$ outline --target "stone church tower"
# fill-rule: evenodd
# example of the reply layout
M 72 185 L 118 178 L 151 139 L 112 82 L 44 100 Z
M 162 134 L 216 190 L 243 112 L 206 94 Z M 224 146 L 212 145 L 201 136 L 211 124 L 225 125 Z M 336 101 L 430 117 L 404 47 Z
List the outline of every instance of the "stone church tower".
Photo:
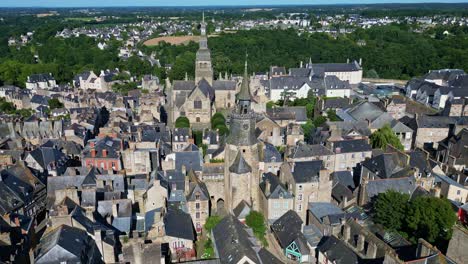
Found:
M 206 30 L 206 25 L 204 16 L 203 12 L 203 19 L 201 25 L 201 35 L 199 43 L 199 49 L 196 54 L 195 73 L 195 83 L 198 84 L 203 78 L 213 87 L 213 72 L 211 58 L 211 53 L 208 47 L 208 42 Z
M 259 169 L 259 150 L 258 141 L 255 135 L 256 121 L 256 115 L 251 109 L 251 97 L 249 85 L 249 78 L 247 72 L 247 63 L 246 61 L 244 75 L 240 91 L 237 95 L 237 104 L 235 110 L 231 113 L 230 126 L 230 133 L 226 141 L 225 156 L 225 195 L 226 199 L 225 204 L 226 208 L 230 213 L 244 199 L 254 210 L 259 210 L 259 184 L 260 180 Z

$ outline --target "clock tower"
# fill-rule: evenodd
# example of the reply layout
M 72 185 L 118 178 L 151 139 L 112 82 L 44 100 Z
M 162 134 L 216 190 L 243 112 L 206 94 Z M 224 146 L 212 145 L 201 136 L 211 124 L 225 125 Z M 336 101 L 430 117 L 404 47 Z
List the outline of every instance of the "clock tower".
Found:
M 230 125 L 230 133 L 226 140 L 225 155 L 225 187 L 226 207 L 230 212 L 243 200 L 255 210 L 259 210 L 259 185 L 260 181 L 259 168 L 259 160 L 258 141 L 255 134 L 257 114 L 251 110 L 251 97 L 249 85 L 249 78 L 247 70 L 247 60 L 245 66 L 245 70 L 240 91 L 237 95 L 237 103 L 235 108 L 231 114 Z

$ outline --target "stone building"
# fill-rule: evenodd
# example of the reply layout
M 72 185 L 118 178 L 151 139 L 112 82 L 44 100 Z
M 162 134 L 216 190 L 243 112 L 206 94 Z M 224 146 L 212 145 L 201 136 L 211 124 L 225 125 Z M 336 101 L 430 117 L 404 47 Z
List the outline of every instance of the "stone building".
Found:
M 199 44 L 199 48 L 196 54 L 195 69 L 195 80 L 176 80 L 171 84 L 168 79 L 166 83 L 168 98 L 168 124 L 173 126 L 178 117 L 184 116 L 188 118 L 192 127 L 198 129 L 209 128 L 211 116 L 215 113 L 217 108 L 231 108 L 234 104 L 237 85 L 236 81 L 226 80 L 214 80 L 211 57 L 211 53 L 208 47 L 208 41 L 206 33 L 206 24 L 203 18 L 201 25 L 201 36 Z
M 331 202 L 332 181 L 330 178 L 330 172 L 323 168 L 323 162 L 319 160 L 314 161 L 310 161 L 289 163 L 284 163 L 281 167 L 279 176 L 281 181 L 294 196 L 294 209 L 299 215 L 304 222 L 306 222 L 307 210 L 308 204 L 312 202 Z
M 225 190 L 226 204 L 228 211 L 231 211 L 243 200 L 256 210 L 259 209 L 259 164 L 259 146 L 258 141 L 255 135 L 256 123 L 256 115 L 251 109 L 251 98 L 247 68 L 247 63 L 246 61 L 244 76 L 240 91 L 237 96 L 237 105 L 235 110 L 231 113 L 230 128 L 230 134 L 226 140 L 225 153 Z
M 186 193 L 187 206 L 188 212 L 191 217 L 197 233 L 201 233 L 206 220 L 209 216 L 210 212 L 210 195 L 206 186 L 203 182 L 200 181 L 193 170 L 190 170 L 187 176 L 185 181 L 186 187 L 185 189 Z

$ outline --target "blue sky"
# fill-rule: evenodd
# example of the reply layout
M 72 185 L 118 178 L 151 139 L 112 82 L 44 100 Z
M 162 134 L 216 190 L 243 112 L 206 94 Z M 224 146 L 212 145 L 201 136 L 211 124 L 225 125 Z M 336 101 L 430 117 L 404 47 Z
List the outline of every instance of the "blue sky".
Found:
M 225 5 L 264 5 L 299 4 L 357 4 L 380 3 L 407 3 L 430 2 L 440 2 L 457 3 L 468 2 L 468 0 L 239 0 L 235 1 L 229 0 L 174 0 L 170 1 L 166 0 L 0 0 L 0 7 L 82 7 L 105 6 L 194 6 Z

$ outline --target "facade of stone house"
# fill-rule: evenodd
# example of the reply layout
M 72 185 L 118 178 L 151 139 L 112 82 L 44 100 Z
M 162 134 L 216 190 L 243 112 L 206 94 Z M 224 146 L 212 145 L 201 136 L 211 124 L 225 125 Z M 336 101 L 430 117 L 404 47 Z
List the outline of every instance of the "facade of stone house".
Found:
M 297 212 L 303 221 L 306 221 L 307 209 L 310 202 L 331 202 L 332 181 L 330 178 L 330 172 L 323 168 L 322 161 L 307 161 L 305 162 L 284 163 L 280 170 L 280 180 L 294 196 L 294 208 L 293 210 Z

